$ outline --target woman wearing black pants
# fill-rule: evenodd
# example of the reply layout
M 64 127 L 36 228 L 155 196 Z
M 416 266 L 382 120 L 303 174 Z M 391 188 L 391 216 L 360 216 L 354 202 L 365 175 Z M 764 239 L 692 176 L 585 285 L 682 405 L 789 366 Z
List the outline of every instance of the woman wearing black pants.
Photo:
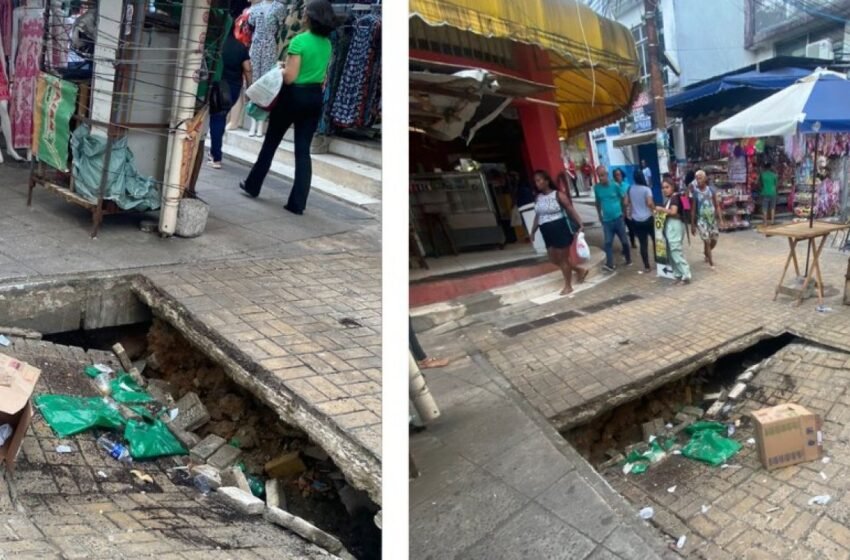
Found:
M 317 128 L 322 108 L 322 88 L 331 54 L 331 44 L 328 38 L 335 24 L 335 16 L 328 0 L 311 0 L 306 6 L 303 24 L 307 30 L 294 38 L 289 46 L 287 60 L 283 69 L 284 83 L 277 102 L 269 116 L 269 126 L 260 153 L 246 180 L 239 187 L 251 197 L 257 197 L 271 165 L 278 147 L 289 127 L 294 125 L 295 141 L 295 174 L 292 188 L 285 209 L 295 214 L 303 214 L 311 186 L 312 170 L 310 151 L 313 136 Z
M 655 206 L 650 188 L 644 184 L 637 183 L 638 174 L 642 177 L 641 171 L 635 171 L 635 177 L 636 183 L 631 186 L 628 193 L 629 199 L 629 217 L 632 222 L 632 228 L 639 242 L 640 252 L 644 267 L 639 273 L 650 272 L 648 244 L 650 238 L 655 243 L 655 233 L 654 216 Z

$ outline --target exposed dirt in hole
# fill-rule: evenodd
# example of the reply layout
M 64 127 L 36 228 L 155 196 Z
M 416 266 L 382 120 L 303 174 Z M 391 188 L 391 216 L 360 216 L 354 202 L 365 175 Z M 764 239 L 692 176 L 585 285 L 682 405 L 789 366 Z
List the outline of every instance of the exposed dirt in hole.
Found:
M 688 405 L 707 409 L 712 402 L 704 402 L 704 395 L 731 388 L 736 377 L 749 367 L 758 364 L 792 342 L 794 337 L 785 335 L 760 342 L 745 350 L 722 357 L 718 361 L 679 380 L 671 382 L 651 392 L 603 413 L 586 424 L 567 431 L 562 434 L 592 465 L 597 466 L 609 458 L 605 451 L 613 450 L 621 452 L 628 446 L 643 441 L 642 424 L 660 418 L 666 423 L 672 422 L 676 414 Z M 794 380 L 787 376 L 788 390 L 794 389 Z
M 198 395 L 210 413 L 211 421 L 194 432 L 201 437 L 213 433 L 229 441 L 235 440 L 243 452 L 242 459 L 249 473 L 262 476 L 265 463 L 285 452 L 302 450 L 313 445 L 304 432 L 283 423 L 275 412 L 229 378 L 223 368 L 199 352 L 174 328 L 159 319 L 154 319 L 147 337 L 146 356 L 154 355 L 144 373 L 146 377 L 163 379 L 171 385 L 175 401 L 192 390 Z M 302 458 L 308 470 L 301 477 L 285 482 L 286 509 L 295 515 L 302 517 L 340 539 L 352 554 L 362 559 L 380 558 L 380 532 L 371 520 L 372 512 L 364 511 L 349 515 L 337 492 L 343 481 L 342 472 L 329 460 L 317 460 L 302 454 Z
M 147 346 L 147 334 L 151 326 L 149 322 L 117 327 L 109 327 L 100 329 L 71 331 L 43 336 L 44 340 L 59 344 L 79 347 L 86 351 L 94 349 L 109 351 L 115 343 L 121 343 L 124 347 L 131 360 L 137 360 L 144 356 Z

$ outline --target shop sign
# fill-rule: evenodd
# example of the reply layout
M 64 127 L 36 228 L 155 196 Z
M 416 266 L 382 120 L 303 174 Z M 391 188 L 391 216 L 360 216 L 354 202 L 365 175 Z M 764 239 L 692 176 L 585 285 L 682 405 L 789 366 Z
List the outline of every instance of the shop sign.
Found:
M 634 127 L 635 132 L 644 132 L 648 131 L 652 129 L 651 117 L 645 113 L 645 112 L 642 106 L 632 112 Z

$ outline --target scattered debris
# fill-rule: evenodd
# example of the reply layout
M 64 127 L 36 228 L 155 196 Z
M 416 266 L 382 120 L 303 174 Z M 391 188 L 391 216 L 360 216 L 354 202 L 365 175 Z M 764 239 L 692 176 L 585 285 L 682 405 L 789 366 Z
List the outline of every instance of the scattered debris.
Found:
M 797 404 L 788 403 L 754 411 L 750 414 L 754 423 L 759 453 L 763 467 L 769 471 L 779 468 L 820 459 L 823 452 L 822 418 Z
M 667 487 L 667 492 L 673 494 L 671 493 L 675 493 L 677 486 L 678 485 L 674 485 L 668 488 Z
M 635 464 L 633 463 L 625 463 L 622 470 L 623 474 L 627 475 L 631 473 L 635 466 Z
M 727 427 L 727 436 L 730 437 L 734 435 L 736 431 L 736 427 L 735 424 L 729 424 Z
M 55 449 L 57 453 L 64 454 L 71 453 L 73 452 L 73 448 L 71 446 L 67 445 L 58 445 Z
M 304 520 L 278 508 L 271 507 L 266 508 L 264 518 L 269 521 L 292 531 L 304 538 L 325 549 L 329 552 L 344 558 L 352 558 L 339 540 Z
M 639 515 L 643 520 L 649 520 L 653 518 L 655 513 L 654 508 L 650 507 L 645 507 L 640 510 Z
M 739 375 L 736 379 L 736 383 L 749 383 L 754 377 L 760 367 L 760 363 L 750 367 L 743 373 Z
M 42 333 L 34 330 L 15 327 L 8 327 L 4 326 L 0 327 L 0 331 L 6 335 L 11 336 L 28 339 L 39 340 L 43 338 Z
M 244 472 L 238 466 L 232 466 L 221 472 L 221 480 L 223 486 L 231 486 L 236 487 L 246 492 L 253 494 L 247 478 Z
M 153 478 L 151 476 L 136 469 L 130 470 L 130 474 L 134 476 L 140 483 L 150 484 L 154 482 Z
M 697 419 L 701 418 L 704 414 L 704 410 L 698 407 L 692 406 L 686 406 L 682 408 L 681 412 L 697 418 Z
M 196 487 L 204 493 L 217 489 L 222 486 L 222 479 L 218 470 L 211 466 L 207 465 L 195 465 L 189 468 L 189 472 L 193 477 L 193 481 Z M 202 491 L 206 488 L 206 492 Z
M 776 507 L 772 507 L 764 511 L 768 514 L 781 510 L 781 508 L 777 506 Z
M 732 388 L 728 395 L 729 399 L 735 400 L 739 398 L 743 394 L 747 387 L 747 383 L 739 382 Z
M 687 427 L 685 431 L 693 437 L 681 451 L 684 456 L 716 466 L 720 465 L 740 451 L 742 445 L 734 440 L 719 435 L 728 431 L 723 424 L 716 422 L 701 421 Z
M 2 346 L 7 347 L 11 345 L 11 340 L 7 337 L 4 335 L 0 335 L 0 346 Z
M 298 452 L 290 452 L 279 456 L 266 463 L 265 468 L 265 472 L 272 478 L 285 478 L 297 475 L 305 471 L 306 467 L 300 458 Z
M 721 411 L 727 402 L 720 400 L 715 401 L 710 408 L 706 412 L 706 416 L 709 418 L 714 418 L 719 415 Z
M 707 393 L 703 395 L 703 401 L 707 402 L 716 401 L 721 401 L 726 399 L 728 393 L 725 389 L 718 392 L 711 393 Z
M 831 495 L 819 495 L 812 498 L 808 501 L 808 505 L 820 505 L 824 506 L 828 504 L 831 500 Z
M 831 458 L 827 456 L 826 456 L 822 458 L 822 463 L 827 464 L 830 462 Z
M 701 512 L 702 514 L 706 514 L 711 508 L 711 507 L 712 506 L 703 504 L 702 506 L 701 504 Z
M 104 471 L 100 470 L 99 469 L 96 473 L 98 477 L 105 479 L 109 477 L 108 476 Z
M 268 507 L 274 507 L 286 510 L 287 508 L 286 499 L 281 487 L 280 482 L 276 479 L 268 479 L 265 483 L 266 503 Z
M 250 491 L 246 492 L 238 488 L 222 486 L 216 490 L 215 495 L 220 499 L 244 514 L 251 515 L 258 515 L 262 514 L 265 507 L 264 502 L 252 495 Z
M 618 453 L 613 457 L 600 464 L 598 468 L 601 470 L 605 470 L 621 463 L 625 461 L 625 457 L 622 453 Z
M 747 444 L 751 446 L 756 444 L 756 442 L 755 438 L 748 438 L 746 441 Z
M 825 481 L 827 480 L 827 475 L 822 471 L 819 472 L 819 473 L 822 479 Z
M 207 463 L 221 470 L 223 470 L 235 464 L 242 453 L 240 449 L 231 445 L 222 445 L 214 454 L 207 459 Z
M 197 463 L 204 463 L 217 451 L 226 444 L 225 440 L 219 436 L 214 434 L 210 434 L 193 447 L 190 451 L 190 456 L 191 460 Z
M 687 539 L 685 535 L 681 535 L 683 536 L 680 536 L 676 544 L 677 549 L 681 549 L 684 548 Z
M 210 421 L 210 415 L 207 409 L 201 401 L 196 392 L 189 392 L 177 401 L 176 406 L 178 410 L 178 415 L 170 423 L 180 429 L 188 431 L 194 431 Z

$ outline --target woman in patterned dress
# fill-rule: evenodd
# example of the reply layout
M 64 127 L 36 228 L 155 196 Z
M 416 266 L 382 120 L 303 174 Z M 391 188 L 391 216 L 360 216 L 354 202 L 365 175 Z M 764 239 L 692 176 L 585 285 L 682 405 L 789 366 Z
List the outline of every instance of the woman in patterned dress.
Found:
M 722 213 L 715 190 L 707 184 L 707 177 L 703 169 L 695 173 L 696 185 L 692 193 L 694 205 L 691 215 L 691 224 L 692 234 L 696 235 L 698 229 L 700 237 L 704 243 L 704 256 L 711 269 L 715 270 L 712 252 L 716 245 L 719 235 L 719 227 L 725 227 Z

